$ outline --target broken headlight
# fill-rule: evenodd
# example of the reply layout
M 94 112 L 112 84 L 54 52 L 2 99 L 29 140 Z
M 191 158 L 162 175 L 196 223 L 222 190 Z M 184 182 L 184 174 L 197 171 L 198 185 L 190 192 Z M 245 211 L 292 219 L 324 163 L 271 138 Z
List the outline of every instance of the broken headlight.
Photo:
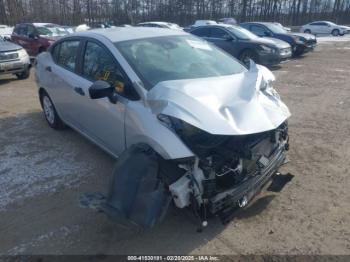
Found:
M 159 114 L 158 118 L 162 123 L 164 125 L 175 132 L 182 140 L 196 155 L 200 156 L 206 156 L 212 148 L 214 148 L 220 145 L 225 142 L 228 138 L 228 136 L 220 135 L 213 135 L 198 128 L 189 124 L 182 120 L 163 114 Z

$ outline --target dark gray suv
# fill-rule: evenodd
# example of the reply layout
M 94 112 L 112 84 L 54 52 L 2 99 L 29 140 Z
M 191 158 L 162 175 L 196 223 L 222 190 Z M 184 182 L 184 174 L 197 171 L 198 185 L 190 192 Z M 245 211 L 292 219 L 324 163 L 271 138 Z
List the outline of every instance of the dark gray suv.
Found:
M 290 45 L 286 42 L 280 40 L 261 38 L 253 34 L 247 30 L 239 26 L 220 24 L 219 25 L 201 26 L 189 32 L 203 38 L 219 47 L 243 62 L 244 64 L 249 65 L 249 60 L 252 59 L 255 63 L 271 66 L 277 65 L 281 62 L 290 58 L 292 54 Z

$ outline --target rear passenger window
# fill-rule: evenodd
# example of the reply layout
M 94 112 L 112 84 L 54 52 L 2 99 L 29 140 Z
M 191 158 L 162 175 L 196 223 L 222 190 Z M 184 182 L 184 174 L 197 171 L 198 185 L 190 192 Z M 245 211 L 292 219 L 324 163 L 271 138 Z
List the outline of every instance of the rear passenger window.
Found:
M 193 34 L 200 37 L 209 37 L 210 35 L 210 30 L 207 28 L 198 28 L 191 32 Z
M 80 41 L 76 40 L 68 40 L 61 43 L 55 47 L 54 52 L 54 56 L 56 56 L 56 62 L 60 65 L 68 69 L 69 70 L 74 72 L 76 67 L 76 58 L 77 58 Z M 59 52 L 56 51 L 60 50 L 59 51 Z
M 266 30 L 262 27 L 257 25 L 252 25 L 251 27 L 251 31 L 255 34 L 259 36 L 265 36 L 265 34 Z
M 226 37 L 224 36 L 229 36 L 228 33 L 227 34 L 224 30 L 216 28 L 212 28 L 211 31 L 211 37 L 214 38 L 223 39 Z
M 108 52 L 101 46 L 93 42 L 87 42 L 86 48 L 84 56 L 83 69 L 83 76 L 92 81 L 102 80 L 108 82 L 114 86 L 115 90 L 119 93 L 124 93 L 124 89 L 126 81 L 117 64 L 115 60 L 112 55 Z

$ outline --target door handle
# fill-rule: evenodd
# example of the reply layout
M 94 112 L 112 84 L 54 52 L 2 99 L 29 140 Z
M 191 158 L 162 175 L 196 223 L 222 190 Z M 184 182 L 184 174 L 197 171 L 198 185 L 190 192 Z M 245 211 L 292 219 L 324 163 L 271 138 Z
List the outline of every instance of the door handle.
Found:
M 84 90 L 80 87 L 75 87 L 74 90 L 75 92 L 82 96 L 86 95 L 85 94 Z
M 45 70 L 49 72 L 52 72 L 52 70 L 51 66 L 47 66 L 46 68 L 45 66 Z

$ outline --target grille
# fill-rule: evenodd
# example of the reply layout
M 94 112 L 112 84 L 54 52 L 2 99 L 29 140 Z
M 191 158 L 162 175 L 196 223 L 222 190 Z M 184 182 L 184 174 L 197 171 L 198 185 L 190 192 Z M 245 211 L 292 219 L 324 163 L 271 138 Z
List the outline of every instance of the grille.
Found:
M 4 61 L 17 59 L 18 57 L 18 53 L 10 53 L 0 52 L 0 61 Z

